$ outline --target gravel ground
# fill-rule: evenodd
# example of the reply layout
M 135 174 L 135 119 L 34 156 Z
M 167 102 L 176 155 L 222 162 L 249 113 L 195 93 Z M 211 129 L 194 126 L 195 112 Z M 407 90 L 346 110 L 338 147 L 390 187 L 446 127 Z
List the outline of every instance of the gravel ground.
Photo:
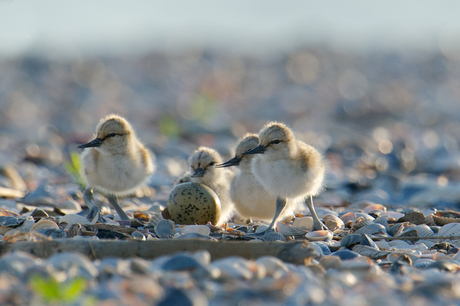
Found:
M 28 242 L 113 239 L 143 240 L 178 239 L 188 234 L 200 239 L 254 243 L 270 243 L 243 239 L 242 235 L 264 225 L 258 222 L 248 224 L 235 217 L 226 228 L 176 226 L 164 239 L 157 231 L 167 199 L 175 180 L 187 170 L 187 158 L 200 144 L 215 148 L 226 158 L 232 157 L 236 139 L 248 132 L 257 132 L 266 121 L 275 120 L 289 124 L 299 138 L 317 147 L 329 160 L 326 190 L 314 200 L 321 219 L 332 218 L 328 226 L 332 232 L 315 240 L 310 234 L 281 234 L 280 240 L 310 241 L 308 262 L 294 262 L 271 256 L 250 260 L 237 256 L 215 259 L 212 252 L 201 251 L 150 258 L 100 258 L 69 252 L 55 254 L 48 258 L 17 251 L 3 251 L 0 260 L 0 302 L 7 304 L 26 304 L 125 305 L 135 303 L 142 305 L 279 305 L 343 305 L 351 303 L 358 305 L 422 305 L 437 304 L 453 305 L 460 295 L 458 270 L 460 181 L 460 105 L 459 62 L 445 54 L 416 52 L 355 54 L 317 48 L 263 58 L 247 55 L 227 55 L 203 51 L 170 54 L 154 53 L 140 57 L 85 58 L 72 61 L 57 61 L 32 58 L 0 60 L 0 162 L 3 171 L 0 176 L 0 200 L 3 246 Z M 99 119 L 110 113 L 119 113 L 131 122 L 139 137 L 156 156 L 158 168 L 147 187 L 121 202 L 128 214 L 137 214 L 140 223 L 130 225 L 115 221 L 108 230 L 80 221 L 72 229 L 63 217 L 83 215 L 85 211 L 78 174 L 77 145 L 91 139 Z M 309 218 L 306 207 L 283 224 L 302 231 L 301 221 Z M 47 216 L 54 225 L 33 231 L 31 227 Z M 104 197 L 96 195 L 106 214 L 112 213 Z

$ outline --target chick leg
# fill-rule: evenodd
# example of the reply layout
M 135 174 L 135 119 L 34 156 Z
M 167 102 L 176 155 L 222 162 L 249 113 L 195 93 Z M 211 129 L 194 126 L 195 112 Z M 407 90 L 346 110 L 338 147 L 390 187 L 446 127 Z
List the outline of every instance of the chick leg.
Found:
M 86 188 L 84 192 L 84 194 L 83 199 L 85 203 L 90 209 L 89 213 L 85 216 L 89 221 L 93 221 L 94 218 L 97 217 L 97 222 L 105 223 L 100 214 L 100 207 L 97 206 L 94 202 L 93 193 L 92 188 Z
M 326 230 L 328 229 L 318 217 L 314 208 L 312 196 L 310 194 L 310 201 L 307 200 L 305 201 L 311 213 L 313 218 L 313 222 L 312 231 L 319 230 Z
M 119 216 L 120 216 L 121 220 L 124 220 L 129 221 L 130 219 L 118 203 L 117 196 L 113 195 L 107 195 L 107 198 L 109 202 L 115 209 Z
M 285 207 L 287 202 L 285 198 L 283 198 L 277 197 L 276 204 L 276 209 L 275 214 L 269 226 L 266 230 L 259 233 L 249 234 L 247 235 L 252 236 L 263 236 L 264 234 L 273 230 L 277 220 L 279 216 Z

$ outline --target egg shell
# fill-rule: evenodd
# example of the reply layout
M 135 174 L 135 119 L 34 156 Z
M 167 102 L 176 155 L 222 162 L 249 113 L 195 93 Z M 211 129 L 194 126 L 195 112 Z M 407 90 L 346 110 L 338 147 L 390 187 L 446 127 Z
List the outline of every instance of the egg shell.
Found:
M 216 193 L 208 187 L 204 185 L 196 183 L 189 182 L 176 185 L 172 190 L 167 201 L 166 206 L 173 221 L 179 224 L 206 224 L 208 221 L 215 225 L 216 225 L 220 218 L 221 210 L 221 203 Z

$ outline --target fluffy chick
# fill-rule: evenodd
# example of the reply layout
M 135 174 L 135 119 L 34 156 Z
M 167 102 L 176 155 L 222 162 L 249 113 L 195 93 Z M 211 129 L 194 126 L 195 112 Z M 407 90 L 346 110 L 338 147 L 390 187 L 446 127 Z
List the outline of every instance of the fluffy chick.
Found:
M 229 188 L 230 182 L 233 176 L 232 172 L 228 170 L 215 167 L 217 164 L 222 163 L 222 159 L 219 153 L 213 149 L 206 147 L 199 147 L 189 158 L 188 162 L 191 169 L 191 174 L 190 178 L 192 182 L 199 183 L 207 186 L 213 190 L 218 196 L 221 202 L 221 216 L 218 224 L 223 224 L 229 219 L 234 211 L 234 206 L 229 195 Z
M 252 171 L 251 166 L 251 162 L 257 156 L 250 154 L 245 156 L 243 153 L 255 148 L 259 143 L 259 137 L 255 134 L 248 133 L 239 140 L 235 150 L 235 157 L 217 167 L 225 167 L 236 166 L 238 170 L 235 175 L 231 183 L 230 190 L 230 196 L 232 201 L 235 205 L 236 210 L 241 217 L 248 218 L 270 222 L 275 214 L 275 205 L 277 197 L 267 190 L 255 176 Z M 282 219 L 292 214 L 298 207 L 299 201 L 295 201 L 288 199 L 286 206 L 280 214 L 278 219 Z
M 137 138 L 133 129 L 129 122 L 120 116 L 112 114 L 102 119 L 97 126 L 95 139 L 85 144 L 79 145 L 78 148 L 87 148 L 81 155 L 83 174 L 88 186 L 84 194 L 84 199 L 87 206 L 91 208 L 90 212 L 87 217 L 91 219 L 100 212 L 100 208 L 94 204 L 92 190 L 95 189 L 106 194 L 110 204 L 114 207 L 122 220 L 130 220 L 118 203 L 117 196 L 122 196 L 131 194 L 137 189 L 144 184 L 155 169 L 154 163 L 152 160 L 154 157 Z
M 286 205 L 286 200 L 300 201 L 309 197 L 311 201 L 305 201 L 312 214 L 313 220 L 313 230 L 327 229 L 319 219 L 314 209 L 312 197 L 318 194 L 323 188 L 323 184 L 325 173 L 325 163 L 321 154 L 313 147 L 301 141 L 295 139 L 293 132 L 286 125 L 276 122 L 271 122 L 266 124 L 259 134 L 259 145 L 253 149 L 244 153 L 245 155 L 254 154 L 259 154 L 259 157 L 253 160 L 251 170 L 265 188 L 277 196 L 276 207 L 276 213 L 268 230 L 272 229 L 279 215 Z

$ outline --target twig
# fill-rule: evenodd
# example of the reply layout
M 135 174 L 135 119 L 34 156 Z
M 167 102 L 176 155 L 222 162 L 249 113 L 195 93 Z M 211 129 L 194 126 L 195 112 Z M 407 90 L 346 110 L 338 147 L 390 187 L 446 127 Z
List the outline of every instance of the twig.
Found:
M 441 236 L 421 237 L 399 237 L 401 236 L 395 237 L 387 237 L 375 236 L 371 236 L 369 237 L 373 240 L 447 240 L 459 240 L 460 236 Z M 345 237 L 339 237 L 337 236 L 332 239 L 339 240 L 341 240 Z

